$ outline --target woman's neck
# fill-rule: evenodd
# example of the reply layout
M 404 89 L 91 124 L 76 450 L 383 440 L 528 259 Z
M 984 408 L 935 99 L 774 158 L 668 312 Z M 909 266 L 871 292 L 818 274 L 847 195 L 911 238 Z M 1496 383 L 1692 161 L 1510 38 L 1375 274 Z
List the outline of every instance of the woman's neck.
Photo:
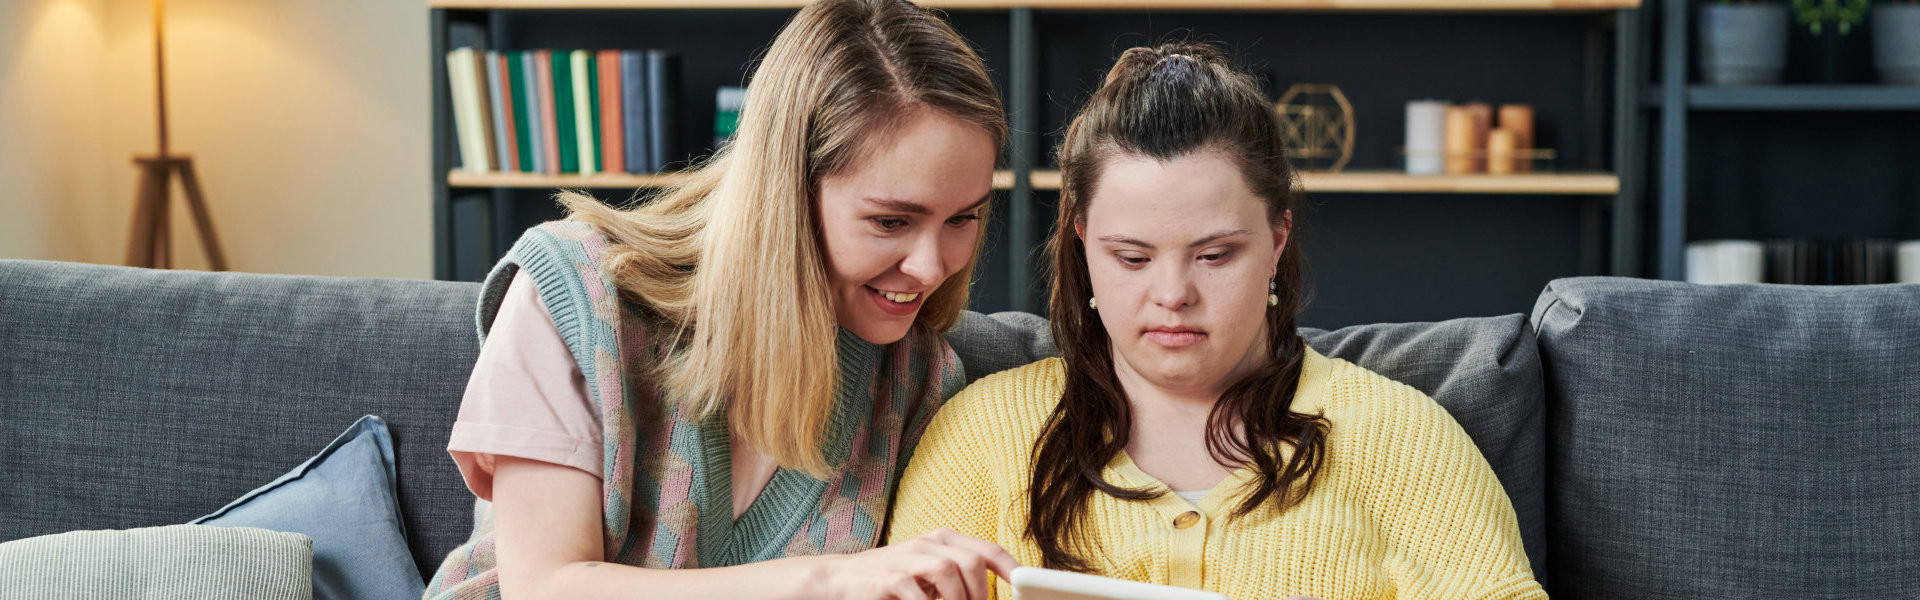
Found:
M 1114 372 L 1128 403 L 1131 425 L 1125 450 L 1138 468 L 1169 486 L 1174 491 L 1210 490 L 1241 465 L 1219 463 L 1207 448 L 1212 412 L 1227 387 L 1257 369 L 1267 354 L 1263 347 L 1249 353 L 1223 379 L 1181 386 L 1157 382 L 1141 373 L 1116 353 L 1113 362 Z M 1239 419 L 1231 419 L 1232 435 L 1238 435 Z

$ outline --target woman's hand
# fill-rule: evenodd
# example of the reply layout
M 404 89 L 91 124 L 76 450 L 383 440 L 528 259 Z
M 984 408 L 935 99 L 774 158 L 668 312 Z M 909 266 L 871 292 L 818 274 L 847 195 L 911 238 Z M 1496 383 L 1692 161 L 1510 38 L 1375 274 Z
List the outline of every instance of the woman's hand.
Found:
M 990 570 L 1005 579 L 1018 564 L 1010 554 L 998 545 L 943 528 L 916 537 L 854 554 L 824 557 L 816 579 L 820 584 L 818 597 L 871 600 L 986 600 L 990 595 L 986 574 Z

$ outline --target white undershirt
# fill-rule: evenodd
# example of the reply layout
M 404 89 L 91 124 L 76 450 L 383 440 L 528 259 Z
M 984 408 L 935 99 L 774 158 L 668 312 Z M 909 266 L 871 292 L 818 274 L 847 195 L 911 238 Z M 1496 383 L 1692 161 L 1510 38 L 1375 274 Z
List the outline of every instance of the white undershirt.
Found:
M 1198 490 L 1196 491 L 1179 491 L 1173 492 L 1178 496 L 1190 504 L 1197 505 L 1211 490 Z

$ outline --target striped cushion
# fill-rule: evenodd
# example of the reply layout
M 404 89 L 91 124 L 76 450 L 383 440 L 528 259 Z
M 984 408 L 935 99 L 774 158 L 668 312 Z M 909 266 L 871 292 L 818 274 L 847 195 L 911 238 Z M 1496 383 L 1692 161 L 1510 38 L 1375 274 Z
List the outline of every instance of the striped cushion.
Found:
M 311 540 L 307 536 L 252 528 L 228 528 L 200 525 L 175 525 L 151 528 L 68 532 L 0 543 L 0 587 L 6 597 L 35 598 L 144 599 L 310 599 Z

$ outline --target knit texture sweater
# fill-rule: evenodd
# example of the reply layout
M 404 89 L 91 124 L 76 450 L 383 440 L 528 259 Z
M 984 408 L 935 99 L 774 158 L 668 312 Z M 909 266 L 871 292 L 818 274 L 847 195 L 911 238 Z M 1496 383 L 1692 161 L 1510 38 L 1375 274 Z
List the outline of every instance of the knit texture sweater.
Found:
M 1284 598 L 1298 594 L 1329 600 L 1399 598 L 1438 599 L 1546 598 L 1530 571 L 1512 506 L 1487 462 L 1449 413 L 1422 393 L 1342 360 L 1330 360 L 1309 349 L 1292 411 L 1323 414 L 1331 423 L 1322 471 L 1302 503 L 1282 512 L 1272 500 L 1243 517 L 1232 518 L 1254 479 L 1250 470 L 1236 470 L 1195 505 L 1168 491 L 1149 501 L 1124 501 L 1096 491 L 1085 507 L 1076 535 L 1065 543 L 1104 576 L 1220 592 L 1236 599 Z M 1049 359 L 980 379 L 949 402 L 930 427 L 903 478 L 889 538 L 903 539 L 944 526 L 1006 547 L 1022 565 L 1041 565 L 1041 551 L 1023 534 L 1028 518 L 1033 445 L 1062 394 L 1065 366 L 1060 359 Z M 1129 488 L 1167 489 L 1120 452 L 1103 470 L 1105 480 Z M 996 598 L 1012 598 L 1006 582 L 995 581 Z
M 958 390 L 964 380 L 958 359 L 940 336 L 917 324 L 904 340 L 887 346 L 873 345 L 842 329 L 837 339 L 839 379 L 824 452 L 838 469 L 826 480 L 779 467 L 761 494 L 736 521 L 732 513 L 731 439 L 724 413 L 695 420 L 668 401 L 647 371 L 667 354 L 671 326 L 645 307 L 622 301 L 612 277 L 599 266 L 608 241 L 598 231 L 580 222 L 550 222 L 527 231 L 484 282 L 477 320 L 482 342 L 515 271 L 528 272 L 584 377 L 601 414 L 604 439 L 601 518 L 605 561 L 650 568 L 694 568 L 736 565 L 792 556 L 855 552 L 876 546 L 901 466 L 942 401 Z M 451 552 L 426 586 L 425 598 L 499 598 L 491 505 L 477 500 L 475 530 L 469 542 Z

